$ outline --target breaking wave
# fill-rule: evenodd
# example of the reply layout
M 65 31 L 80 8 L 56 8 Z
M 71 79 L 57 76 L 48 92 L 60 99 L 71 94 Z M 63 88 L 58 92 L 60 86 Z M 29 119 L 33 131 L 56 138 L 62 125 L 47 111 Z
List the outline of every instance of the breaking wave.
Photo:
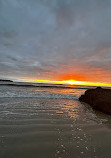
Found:
M 21 98 L 28 97 L 28 98 L 31 97 L 41 98 L 56 99 L 78 99 L 79 96 L 83 93 L 84 93 L 87 88 L 85 87 L 80 87 L 76 86 L 71 87 L 70 85 L 70 87 L 62 85 L 57 85 L 49 84 L 51 85 L 45 84 L 25 84 L 21 83 L 17 84 L 13 83 L 4 83 L 6 84 L 1 84 L 0 87 L 0 98 L 13 97 L 23 97 Z

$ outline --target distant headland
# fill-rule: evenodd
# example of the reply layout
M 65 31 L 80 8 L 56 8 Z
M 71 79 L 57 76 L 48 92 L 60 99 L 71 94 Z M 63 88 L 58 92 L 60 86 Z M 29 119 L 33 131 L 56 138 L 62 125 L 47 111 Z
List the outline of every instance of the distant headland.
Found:
M 0 82 L 14 82 L 12 80 L 2 79 L 0 79 Z

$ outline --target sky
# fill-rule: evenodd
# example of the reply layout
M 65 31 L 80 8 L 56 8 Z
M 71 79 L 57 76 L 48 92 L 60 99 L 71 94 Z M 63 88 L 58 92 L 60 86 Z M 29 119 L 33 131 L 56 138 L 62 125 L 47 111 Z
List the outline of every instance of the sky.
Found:
M 20 80 L 43 80 L 62 81 L 73 80 L 87 82 L 96 82 L 111 84 L 111 0 L 0 0 L 0 78 L 11 79 L 19 81 Z

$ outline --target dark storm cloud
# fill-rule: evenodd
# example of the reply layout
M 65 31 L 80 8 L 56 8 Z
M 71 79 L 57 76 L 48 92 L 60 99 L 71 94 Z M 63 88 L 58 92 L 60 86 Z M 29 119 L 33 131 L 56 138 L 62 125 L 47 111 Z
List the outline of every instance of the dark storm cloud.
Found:
M 0 77 L 26 77 L 28 76 L 38 78 L 51 79 L 55 74 L 66 73 L 70 70 L 73 73 L 84 71 L 93 71 L 101 68 L 111 76 L 111 34 L 110 30 L 111 26 L 111 0 L 72 0 L 26 0 L 0 0 Z

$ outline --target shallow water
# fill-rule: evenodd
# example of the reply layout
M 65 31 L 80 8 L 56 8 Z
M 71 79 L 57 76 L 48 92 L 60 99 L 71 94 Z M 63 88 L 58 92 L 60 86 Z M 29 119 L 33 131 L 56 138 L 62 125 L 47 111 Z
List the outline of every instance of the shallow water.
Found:
M 27 89 L 19 88 L 14 87 L 2 86 L 1 92 L 0 103 L 0 158 L 31 158 L 29 157 L 38 158 L 100 158 L 110 158 L 111 156 L 110 148 L 111 144 L 111 117 L 102 113 L 97 112 L 92 110 L 88 105 L 80 103 L 76 98 L 85 90 L 73 90 L 69 89 L 65 90 L 56 89 L 43 89 L 31 88 Z M 3 95 L 5 92 L 10 96 Z M 36 97 L 38 92 L 40 97 Z M 12 96 L 10 93 L 17 94 Z M 32 93 L 36 94 L 33 98 Z M 22 97 L 21 93 L 25 95 Z M 52 93 L 51 97 L 48 96 Z M 19 93 L 19 96 L 16 95 Z M 30 97 L 27 96 L 30 94 Z

